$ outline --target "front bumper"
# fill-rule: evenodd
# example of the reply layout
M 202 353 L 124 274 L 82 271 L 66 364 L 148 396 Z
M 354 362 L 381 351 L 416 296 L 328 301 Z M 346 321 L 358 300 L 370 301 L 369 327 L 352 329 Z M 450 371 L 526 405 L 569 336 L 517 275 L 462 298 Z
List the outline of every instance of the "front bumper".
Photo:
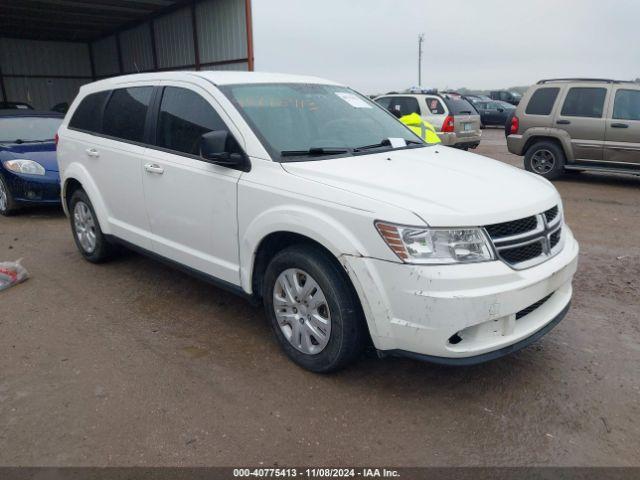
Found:
M 28 204 L 55 204 L 60 203 L 60 178 L 58 172 L 50 171 L 46 171 L 44 176 L 16 174 L 5 170 L 3 174 L 8 187 L 11 192 L 15 202 L 25 205 Z
M 545 333 L 566 314 L 572 295 L 572 279 L 577 267 L 578 246 L 569 228 L 565 226 L 565 247 L 556 256 L 530 269 L 515 271 L 501 261 L 463 265 L 433 266 L 411 265 L 360 257 L 345 256 L 343 262 L 359 294 L 375 347 L 384 353 L 414 356 L 441 363 L 466 364 L 482 362 L 502 355 L 486 355 L 495 352 L 505 354 L 528 343 L 523 341 L 531 338 L 535 339 Z M 544 299 L 543 303 L 529 313 L 527 309 Z

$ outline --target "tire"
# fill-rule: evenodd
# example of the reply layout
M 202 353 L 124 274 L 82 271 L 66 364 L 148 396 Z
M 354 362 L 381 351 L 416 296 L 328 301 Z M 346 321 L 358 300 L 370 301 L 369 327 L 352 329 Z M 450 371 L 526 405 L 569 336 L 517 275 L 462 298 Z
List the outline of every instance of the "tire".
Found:
M 0 215 L 6 216 L 10 216 L 17 211 L 17 207 L 12 194 L 4 178 L 0 174 Z
M 549 180 L 553 180 L 558 178 L 564 173 L 565 157 L 562 148 L 555 143 L 550 141 L 541 141 L 535 143 L 527 149 L 524 159 L 524 165 L 526 170 L 540 175 Z
M 101 263 L 110 259 L 115 251 L 115 246 L 109 243 L 102 232 L 93 207 L 87 195 L 82 189 L 78 189 L 73 194 L 69 203 L 70 222 L 74 240 L 78 249 L 85 259 L 93 263 Z M 87 235 L 81 235 L 82 232 Z
M 366 336 L 366 324 L 356 293 L 345 272 L 335 258 L 321 248 L 313 245 L 294 245 L 279 252 L 271 261 L 266 270 L 263 285 L 263 301 L 266 313 L 279 344 L 289 358 L 301 367 L 316 373 L 326 373 L 336 371 L 353 362 L 362 353 Z M 287 295 L 282 282 L 288 279 L 291 296 Z M 312 310 L 313 299 L 318 300 L 318 307 Z M 304 290 L 306 286 L 311 290 L 305 299 Z M 296 278 L 299 288 L 290 285 Z

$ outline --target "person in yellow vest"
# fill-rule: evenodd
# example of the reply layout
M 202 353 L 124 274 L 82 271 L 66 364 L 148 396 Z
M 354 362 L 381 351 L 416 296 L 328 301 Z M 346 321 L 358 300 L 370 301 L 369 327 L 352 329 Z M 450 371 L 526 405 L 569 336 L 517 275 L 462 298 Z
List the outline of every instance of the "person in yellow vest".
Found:
M 442 143 L 436 132 L 434 127 L 429 123 L 423 120 L 417 113 L 413 113 L 402 116 L 398 110 L 395 110 L 391 112 L 404 124 L 427 143 L 432 144 Z

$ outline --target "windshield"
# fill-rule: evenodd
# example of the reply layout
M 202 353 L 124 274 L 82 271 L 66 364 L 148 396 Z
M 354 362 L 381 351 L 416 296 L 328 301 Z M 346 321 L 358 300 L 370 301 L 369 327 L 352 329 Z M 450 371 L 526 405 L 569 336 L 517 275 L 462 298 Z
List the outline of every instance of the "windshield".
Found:
M 427 146 L 422 140 L 385 110 L 370 100 L 345 87 L 316 84 L 248 84 L 221 86 L 220 88 L 244 117 L 274 159 L 280 161 L 307 160 L 312 156 L 320 157 L 353 155 L 397 148 L 410 148 Z
M 5 118 L 0 118 L 0 142 L 11 143 L 53 141 L 56 133 L 62 121 L 62 118 L 38 117 L 7 117 Z

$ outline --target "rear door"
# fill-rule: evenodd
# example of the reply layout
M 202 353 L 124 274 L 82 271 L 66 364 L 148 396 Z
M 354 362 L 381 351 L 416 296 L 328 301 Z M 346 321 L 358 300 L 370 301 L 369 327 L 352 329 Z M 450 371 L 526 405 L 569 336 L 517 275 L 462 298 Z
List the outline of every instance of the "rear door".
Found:
M 423 119 L 430 123 L 438 131 L 440 131 L 448 113 L 447 109 L 442 100 L 438 97 L 430 95 L 424 96 L 422 109 L 423 113 L 422 115 Z
M 149 228 L 142 189 L 141 165 L 146 151 L 144 144 L 146 119 L 153 90 L 152 86 L 136 86 L 88 95 L 80 104 L 69 123 L 69 136 L 79 148 L 75 154 L 89 173 L 99 192 L 106 208 L 107 219 L 112 233 L 119 238 L 146 249 L 150 249 Z
M 640 89 L 630 89 L 626 86 L 615 86 L 612 93 L 611 117 L 606 122 L 606 136 L 604 156 L 604 161 L 627 164 L 632 163 L 640 165 Z
M 203 161 L 199 155 L 200 139 L 203 134 L 215 130 L 228 130 L 242 144 L 239 132 L 226 116 L 213 97 L 207 90 L 196 85 L 176 82 L 163 82 L 157 93 L 156 103 L 157 107 L 156 128 L 144 163 L 141 167 L 147 210 L 152 232 L 153 250 L 160 255 L 234 285 L 239 284 L 239 272 L 237 222 L 237 184 L 242 172 Z
M 566 131 L 570 136 L 574 159 L 589 161 L 602 161 L 604 154 L 605 128 L 605 112 L 610 91 L 610 87 L 598 86 L 575 86 L 566 90 L 561 109 L 555 119 L 554 127 Z

